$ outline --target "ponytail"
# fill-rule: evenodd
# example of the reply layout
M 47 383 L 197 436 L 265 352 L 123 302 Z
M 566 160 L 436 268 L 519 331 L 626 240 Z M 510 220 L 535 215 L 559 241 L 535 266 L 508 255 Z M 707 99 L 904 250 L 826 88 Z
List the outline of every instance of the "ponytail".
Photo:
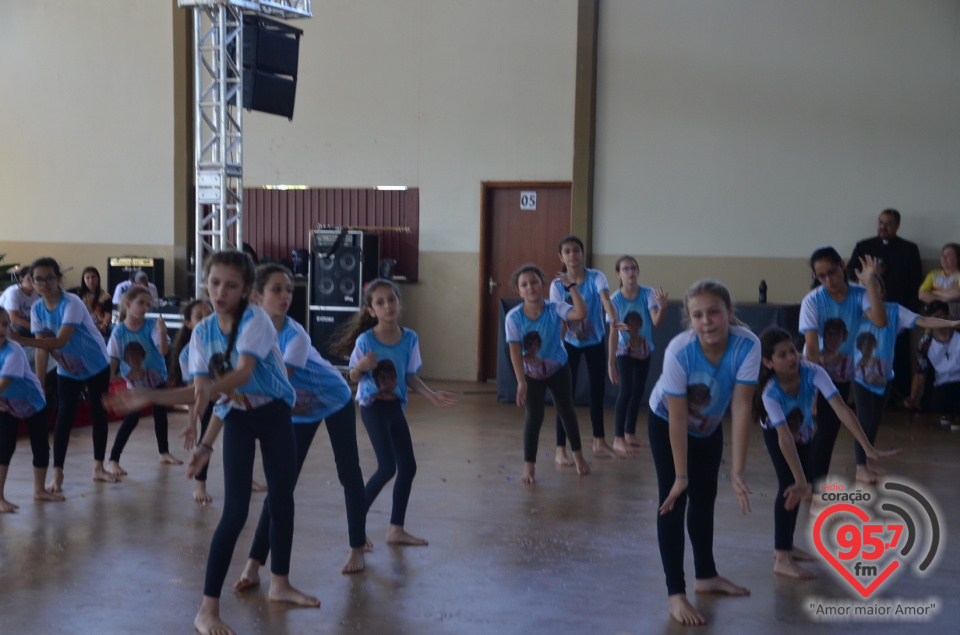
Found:
M 378 318 L 372 313 L 372 293 L 378 289 L 385 287 L 391 288 L 396 297 L 400 298 L 400 291 L 396 284 L 389 280 L 382 278 L 377 278 L 370 281 L 365 288 L 360 310 L 351 317 L 349 321 L 336 331 L 332 337 L 328 349 L 331 354 L 343 357 L 349 357 L 352 353 L 358 338 L 362 333 L 375 327 L 378 323 Z

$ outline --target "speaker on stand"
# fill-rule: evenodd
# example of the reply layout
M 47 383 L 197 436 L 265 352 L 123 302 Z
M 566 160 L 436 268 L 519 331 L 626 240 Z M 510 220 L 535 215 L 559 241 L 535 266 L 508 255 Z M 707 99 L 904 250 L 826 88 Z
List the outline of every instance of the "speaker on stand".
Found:
M 349 359 L 332 355 L 329 350 L 329 342 L 334 333 L 361 308 L 364 283 L 378 276 L 379 260 L 379 235 L 343 228 L 315 229 L 310 236 L 310 262 L 308 287 L 309 295 L 309 330 L 312 343 L 322 356 L 339 368 L 346 369 Z

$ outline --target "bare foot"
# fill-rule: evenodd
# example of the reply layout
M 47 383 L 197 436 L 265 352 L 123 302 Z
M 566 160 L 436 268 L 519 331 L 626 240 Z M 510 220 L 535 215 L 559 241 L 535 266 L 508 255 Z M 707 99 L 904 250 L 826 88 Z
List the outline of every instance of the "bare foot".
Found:
M 525 463 L 523 475 L 521 476 L 520 483 L 531 485 L 535 483 L 535 464 L 527 462 Z
M 205 597 L 202 605 L 195 618 L 194 625 L 195 631 L 201 635 L 236 635 L 235 631 L 219 618 L 219 601 L 217 600 L 213 606 L 210 598 Z
M 259 586 L 261 581 L 259 574 L 260 564 L 256 559 L 248 559 L 246 566 L 239 579 L 233 584 L 233 590 L 239 592 Z
M 857 465 L 856 472 L 856 481 L 868 484 L 877 484 L 877 477 L 873 473 L 869 471 L 865 465 Z
M 58 493 L 62 492 L 62 485 L 64 477 L 62 468 L 54 468 L 52 477 L 46 487 L 46 491 L 52 493 Z
M 604 438 L 594 438 L 592 448 L 593 454 L 595 458 L 615 458 L 617 455 Z
M 268 595 L 269 600 L 276 602 L 281 602 L 288 603 L 303 607 L 314 608 L 319 608 L 321 604 L 318 598 L 306 594 L 297 589 L 290 584 L 288 576 L 272 575 L 270 589 Z
M 816 574 L 797 565 L 791 556 L 789 552 L 778 552 L 774 565 L 774 573 L 780 576 L 797 579 L 816 579 Z
M 629 434 L 625 434 L 624 438 L 627 444 L 634 447 L 641 448 L 645 448 L 649 447 L 649 443 L 645 441 L 639 439 L 634 435 Z
M 722 594 L 734 596 L 745 596 L 750 595 L 749 589 L 742 587 L 736 585 L 727 579 L 720 576 L 716 576 L 708 579 L 697 579 L 695 583 L 695 591 L 698 593 L 705 593 Z
M 583 476 L 590 474 L 590 466 L 586 461 L 583 456 L 582 451 L 578 451 L 573 453 L 578 475 Z
M 212 496 L 208 494 L 204 481 L 195 481 L 195 488 L 193 494 L 193 500 L 202 505 L 212 502 Z
M 795 561 L 817 561 L 817 559 L 814 555 L 807 552 L 794 546 L 790 553 L 791 558 Z
M 372 552 L 374 549 L 374 543 L 367 537 L 365 540 L 364 551 L 367 552 Z
M 623 437 L 615 437 L 613 447 L 613 451 L 619 456 L 624 457 L 631 455 L 639 454 L 639 450 L 637 446 L 634 446 L 627 443 Z
M 402 526 L 396 525 L 390 525 L 385 543 L 389 545 L 406 546 L 426 546 L 429 544 L 427 540 L 414 536 L 406 532 Z
M 34 500 L 42 502 L 62 502 L 66 499 L 62 494 L 49 492 L 42 490 L 37 490 L 34 494 Z
M 251 488 L 252 492 L 267 492 L 268 489 L 266 485 L 261 484 L 254 480 Z
M 101 466 L 95 468 L 92 477 L 94 481 L 114 483 L 121 481 L 118 477 L 111 473 Z
M 573 461 L 567 456 L 566 448 L 562 446 L 558 446 L 556 449 L 555 460 L 555 464 L 560 467 L 569 467 L 574 465 Z
M 365 548 L 351 548 L 348 554 L 348 558 L 341 571 L 343 575 L 359 573 L 365 569 L 365 558 L 364 554 Z
M 877 462 L 871 459 L 867 459 L 867 468 L 870 472 L 876 476 L 884 476 L 887 472 L 883 469 L 878 466 Z
M 168 452 L 159 455 L 159 463 L 169 465 L 182 465 L 183 461 L 175 457 Z
M 0 513 L 12 513 L 19 509 L 19 506 L 8 501 L 4 498 L 0 496 Z
M 690 603 L 684 594 L 675 594 L 668 597 L 670 616 L 677 622 L 684 625 L 692 625 L 696 626 L 703 625 L 707 623 L 705 619 Z
M 104 471 L 114 476 L 119 477 L 129 475 L 124 469 L 120 467 L 119 462 L 111 460 L 108 463 Z

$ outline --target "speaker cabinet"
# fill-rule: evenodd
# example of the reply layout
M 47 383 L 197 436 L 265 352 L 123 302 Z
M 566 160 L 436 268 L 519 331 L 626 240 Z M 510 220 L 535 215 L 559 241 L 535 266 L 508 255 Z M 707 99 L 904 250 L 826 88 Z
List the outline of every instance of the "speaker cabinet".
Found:
M 112 295 L 117 285 L 128 280 L 138 271 L 143 271 L 147 274 L 149 281 L 155 285 L 160 298 L 164 298 L 164 259 L 160 258 L 134 257 L 112 257 L 108 259 L 107 276 L 105 281 L 101 280 L 101 285 Z
M 256 15 L 245 15 L 243 19 L 243 104 L 245 108 L 282 116 L 292 119 L 295 99 L 298 69 L 299 40 L 304 32 L 280 22 Z
M 358 231 L 334 230 L 315 230 L 311 236 L 310 302 L 311 308 L 359 308 L 362 301 L 363 285 L 378 275 L 379 259 L 379 236 Z
M 329 349 L 331 340 L 340 327 L 351 319 L 357 310 L 352 309 L 319 309 L 311 308 L 309 312 L 309 332 L 312 344 L 324 358 L 336 367 L 342 370 L 348 368 L 349 357 L 342 357 L 331 354 Z

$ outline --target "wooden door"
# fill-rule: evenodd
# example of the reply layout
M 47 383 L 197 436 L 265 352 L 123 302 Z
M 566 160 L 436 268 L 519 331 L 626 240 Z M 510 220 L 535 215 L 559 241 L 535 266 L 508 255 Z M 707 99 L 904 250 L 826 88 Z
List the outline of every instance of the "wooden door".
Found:
M 480 294 L 480 323 L 478 380 L 483 381 L 496 378 L 501 297 L 519 297 L 511 287 L 511 274 L 522 264 L 531 262 L 541 267 L 550 281 L 561 265 L 558 253 L 558 242 L 569 233 L 571 206 L 571 183 L 482 183 Z

